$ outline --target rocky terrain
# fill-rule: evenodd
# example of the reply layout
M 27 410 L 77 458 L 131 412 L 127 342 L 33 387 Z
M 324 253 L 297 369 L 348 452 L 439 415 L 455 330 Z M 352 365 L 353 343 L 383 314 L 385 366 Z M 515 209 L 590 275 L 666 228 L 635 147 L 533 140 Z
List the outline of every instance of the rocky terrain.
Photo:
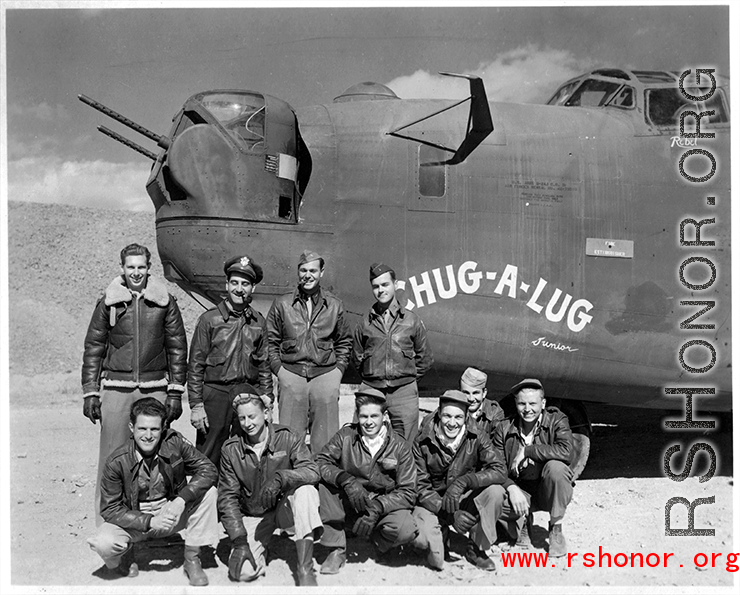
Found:
M 0 584 L 25 591 L 80 590 L 95 592 L 110 588 L 185 591 L 187 582 L 182 572 L 182 551 L 178 544 L 160 544 L 137 553 L 142 571 L 138 578 L 111 583 L 100 577 L 101 562 L 84 541 L 96 529 L 92 512 L 98 429 L 81 415 L 79 373 L 84 335 L 95 300 L 117 272 L 120 247 L 134 241 L 147 245 L 156 254 L 153 216 L 148 214 L 25 203 L 8 204 L 8 270 L 10 423 L 9 476 L 10 525 L 2 528 L 4 542 L 11 547 L 10 576 L 0 577 Z M 338 576 L 319 576 L 319 584 L 343 592 L 368 592 L 379 586 L 387 592 L 462 589 L 468 592 L 489 587 L 588 588 L 682 586 L 712 589 L 731 586 L 738 573 L 727 570 L 727 555 L 733 551 L 733 520 L 738 503 L 733 499 L 731 415 L 721 416 L 719 430 L 704 435 L 663 432 L 661 420 L 667 412 L 592 405 L 588 409 L 595 425 L 590 462 L 579 482 L 564 526 L 571 553 L 579 552 L 569 567 L 567 559 L 549 560 L 545 568 L 505 568 L 499 548 L 491 552 L 499 567 L 495 574 L 478 571 L 463 559 L 460 539 L 453 540 L 453 559 L 441 573 L 428 569 L 421 558 L 406 549 L 382 564 L 375 561 L 367 541 L 350 539 L 348 564 Z M 245 588 L 266 586 L 279 593 L 294 584 L 295 553 L 289 540 L 276 534 L 267 576 L 249 587 L 230 583 L 226 576 L 227 543 L 223 539 L 207 569 L 214 592 L 244 592 Z M 696 476 L 677 484 L 662 473 L 663 452 L 674 443 L 689 445 L 700 438 L 713 444 L 720 457 L 712 480 L 700 484 Z M 666 537 L 664 517 L 666 501 L 676 496 L 688 499 L 714 497 L 714 503 L 696 508 L 695 527 L 715 530 L 713 537 Z M 600 551 L 612 554 L 623 553 L 674 553 L 667 566 L 647 567 L 585 567 L 582 555 Z M 202 308 L 172 284 L 190 335 Z M 546 517 L 538 513 L 534 552 L 545 553 Z M 340 400 L 342 421 L 350 421 L 352 403 L 348 389 Z M 677 504 L 671 516 L 673 526 L 686 527 L 686 508 Z M 193 440 L 188 408 L 175 427 Z M 694 467 L 700 474 L 707 468 L 706 459 L 698 455 Z M 435 406 L 434 399 L 423 399 L 422 407 L 428 411 Z M 702 567 L 698 553 L 709 554 L 710 563 Z M 161 267 L 155 254 L 153 272 L 161 277 Z M 326 553 L 319 546 L 316 553 L 319 563 Z M 711 552 L 719 553 L 712 569 Z

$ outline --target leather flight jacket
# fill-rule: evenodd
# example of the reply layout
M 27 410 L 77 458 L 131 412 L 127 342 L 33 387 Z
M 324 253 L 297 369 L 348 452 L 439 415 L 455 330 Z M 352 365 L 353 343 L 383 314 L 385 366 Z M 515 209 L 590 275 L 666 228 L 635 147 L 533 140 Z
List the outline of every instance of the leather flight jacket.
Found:
M 412 509 L 416 500 L 416 487 L 417 471 L 413 456 L 411 445 L 386 425 L 387 434 L 383 444 L 374 457 L 361 439 L 359 424 L 349 424 L 340 429 L 324 447 L 316 457 L 323 482 L 330 486 L 340 487 L 336 480 L 342 472 L 347 472 L 358 480 L 376 502 L 382 504 L 382 514 L 388 514 L 396 510 Z
M 266 325 L 270 366 L 273 373 L 277 374 L 281 366 L 294 373 L 309 379 L 316 377 L 337 368 L 343 373 L 348 365 L 352 341 L 350 329 L 345 316 L 342 302 L 330 292 L 322 288 L 318 292 L 317 305 L 313 307 L 312 315 L 309 319 L 307 310 L 298 290 L 277 298 L 273 303 L 267 316 Z
M 422 377 L 433 364 L 433 356 L 427 340 L 426 328 L 417 314 L 399 305 L 397 313 L 387 330 L 381 315 L 376 313 L 374 306 L 361 320 L 354 331 L 352 357 L 353 363 L 365 383 L 377 389 L 402 386 Z
M 153 515 L 139 511 L 138 502 L 139 488 L 137 480 L 140 465 L 144 464 L 141 458 L 137 456 L 135 443 L 132 436 L 127 444 L 115 450 L 106 461 L 100 484 L 100 514 L 105 521 L 123 528 L 145 532 L 149 530 L 151 521 Z M 171 500 L 179 496 L 187 503 L 195 501 L 204 496 L 208 489 L 216 485 L 218 474 L 216 467 L 206 456 L 201 453 L 176 430 L 163 430 L 157 453 L 158 468 L 163 478 L 166 491 L 166 499 Z
M 88 329 L 85 340 L 82 370 L 82 387 L 84 396 L 98 395 L 102 385 L 132 388 L 160 388 L 182 393 L 185 388 L 187 369 L 187 339 L 181 315 L 174 297 L 168 294 L 163 283 L 150 276 L 143 292 L 137 298 L 125 285 L 122 276 L 114 279 L 96 305 Z
M 494 449 L 504 457 L 507 471 L 520 447 L 524 447 L 524 456 L 537 463 L 544 464 L 551 460 L 558 460 L 570 466 L 573 454 L 573 439 L 567 416 L 556 407 L 545 407 L 542 412 L 542 416 L 536 429 L 532 444 L 528 446 L 523 446 L 519 432 L 519 415 L 515 414 L 507 418 L 494 429 L 492 442 Z M 502 484 L 507 488 L 516 483 L 515 479 L 508 477 Z
M 263 452 L 259 459 L 243 437 L 239 435 L 231 437 L 222 446 L 219 472 L 218 507 L 222 522 L 230 539 L 247 534 L 242 520 L 242 516 L 261 516 L 267 512 L 262 506 L 260 499 L 263 486 L 277 475 L 281 480 L 283 494 L 303 485 L 316 485 L 320 479 L 318 466 L 311 456 L 303 438 L 286 426 L 268 423 L 269 436 Z
M 261 394 L 273 395 L 272 375 L 267 357 L 267 343 L 264 328 L 264 316 L 249 306 L 241 313 L 231 310 L 225 300 L 200 316 L 191 340 L 190 355 L 188 365 L 188 398 L 191 407 L 203 402 L 203 383 L 227 384 L 248 383 L 259 388 Z
M 506 478 L 506 469 L 502 454 L 495 450 L 487 433 L 482 430 L 474 420 L 468 418 L 466 427 L 462 429 L 466 434 L 460 446 L 454 454 L 443 445 L 436 434 L 435 427 L 439 414 L 438 410 L 429 414 L 423 419 L 413 450 L 417 468 L 418 504 L 436 514 L 440 511 L 443 495 L 452 482 L 459 477 L 471 473 L 475 474 L 478 488 L 484 488 L 494 484 L 502 484 Z
M 476 420 L 480 428 L 492 439 L 494 428 L 505 420 L 505 415 L 499 403 L 493 400 L 484 397 L 480 408 L 481 414 Z

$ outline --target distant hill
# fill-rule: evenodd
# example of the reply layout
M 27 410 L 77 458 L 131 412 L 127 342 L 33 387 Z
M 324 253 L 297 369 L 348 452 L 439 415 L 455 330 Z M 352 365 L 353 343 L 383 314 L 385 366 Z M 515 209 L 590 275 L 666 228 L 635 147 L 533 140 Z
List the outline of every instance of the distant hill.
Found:
M 21 202 L 8 202 L 8 216 L 9 361 L 11 374 L 29 375 L 79 371 L 82 358 L 84 337 L 95 302 L 113 278 L 120 273 L 119 254 L 122 247 L 133 242 L 144 244 L 151 250 L 153 257 L 152 274 L 164 279 L 156 247 L 154 214 Z M 178 300 L 189 338 L 203 308 L 174 284 L 166 283 Z

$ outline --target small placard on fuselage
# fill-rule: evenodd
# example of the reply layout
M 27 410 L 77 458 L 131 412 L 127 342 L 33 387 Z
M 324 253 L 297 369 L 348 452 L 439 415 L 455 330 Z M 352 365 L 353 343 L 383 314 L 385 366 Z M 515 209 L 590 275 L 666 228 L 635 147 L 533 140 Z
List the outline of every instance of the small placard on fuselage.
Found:
M 622 258 L 633 258 L 634 254 L 634 242 L 630 240 L 622 240 L 595 238 L 586 238 L 586 254 L 590 256 Z

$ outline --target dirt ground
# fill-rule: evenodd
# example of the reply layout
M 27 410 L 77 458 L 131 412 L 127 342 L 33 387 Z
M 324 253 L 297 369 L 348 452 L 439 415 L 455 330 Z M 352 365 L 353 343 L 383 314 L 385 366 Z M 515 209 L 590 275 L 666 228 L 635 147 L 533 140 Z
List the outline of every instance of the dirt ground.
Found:
M 368 541 L 350 537 L 348 563 L 338 576 L 319 575 L 318 583 L 332 592 L 368 592 L 379 586 L 394 592 L 404 589 L 444 592 L 461 586 L 470 591 L 486 587 L 576 587 L 663 586 L 730 587 L 739 573 L 726 571 L 727 557 L 733 546 L 733 496 L 731 428 L 728 417 L 722 417 L 720 430 L 702 438 L 711 440 L 720 456 L 715 477 L 703 484 L 694 476 L 679 484 L 662 476 L 662 455 L 672 443 L 691 444 L 698 436 L 687 438 L 661 431 L 662 412 L 641 411 L 594 405 L 589 411 L 596 425 L 590 462 L 578 484 L 563 527 L 571 553 L 577 552 L 569 568 L 567 559 L 548 560 L 546 568 L 505 568 L 498 548 L 490 553 L 499 566 L 495 574 L 478 570 L 464 560 L 461 539 L 453 539 L 453 558 L 440 573 L 425 567 L 423 558 L 404 550 L 382 564 L 374 561 Z M 248 586 L 229 582 L 226 574 L 228 543 L 224 536 L 206 570 L 211 587 L 190 589 L 182 570 L 182 546 L 176 543 L 141 548 L 136 555 L 142 573 L 136 578 L 107 581 L 100 576 L 101 561 L 84 540 L 94 532 L 93 497 L 97 455 L 98 428 L 82 416 L 77 373 L 33 377 L 11 376 L 10 396 L 10 517 L 11 585 L 26 592 L 67 590 L 92 592 L 145 590 L 149 592 L 224 592 L 267 587 L 268 592 L 281 592 L 294 585 L 295 553 L 289 538 L 275 534 L 267 576 Z M 695 527 L 714 529 L 714 537 L 665 537 L 664 532 L 664 504 L 675 495 L 689 499 L 715 497 L 715 503 L 696 508 Z M 618 553 L 657 553 L 662 562 L 656 567 L 616 567 L 614 556 Z M 546 514 L 536 513 L 535 552 L 546 552 Z M 678 504 L 671 514 L 675 527 L 686 527 L 686 508 Z M 194 440 L 187 408 L 175 427 Z M 342 422 L 351 417 L 351 397 L 341 397 Z M 612 555 L 612 567 L 598 567 L 599 548 Z M 703 568 L 696 567 L 695 554 L 708 553 L 710 562 Z M 583 566 L 583 554 L 596 553 L 596 567 Z M 708 465 L 699 456 L 693 467 L 700 474 Z M 327 553 L 319 545 L 315 553 L 317 567 Z M 435 401 L 423 398 L 422 409 L 432 409 Z M 663 568 L 664 553 L 674 554 Z M 711 569 L 711 552 L 719 553 Z

